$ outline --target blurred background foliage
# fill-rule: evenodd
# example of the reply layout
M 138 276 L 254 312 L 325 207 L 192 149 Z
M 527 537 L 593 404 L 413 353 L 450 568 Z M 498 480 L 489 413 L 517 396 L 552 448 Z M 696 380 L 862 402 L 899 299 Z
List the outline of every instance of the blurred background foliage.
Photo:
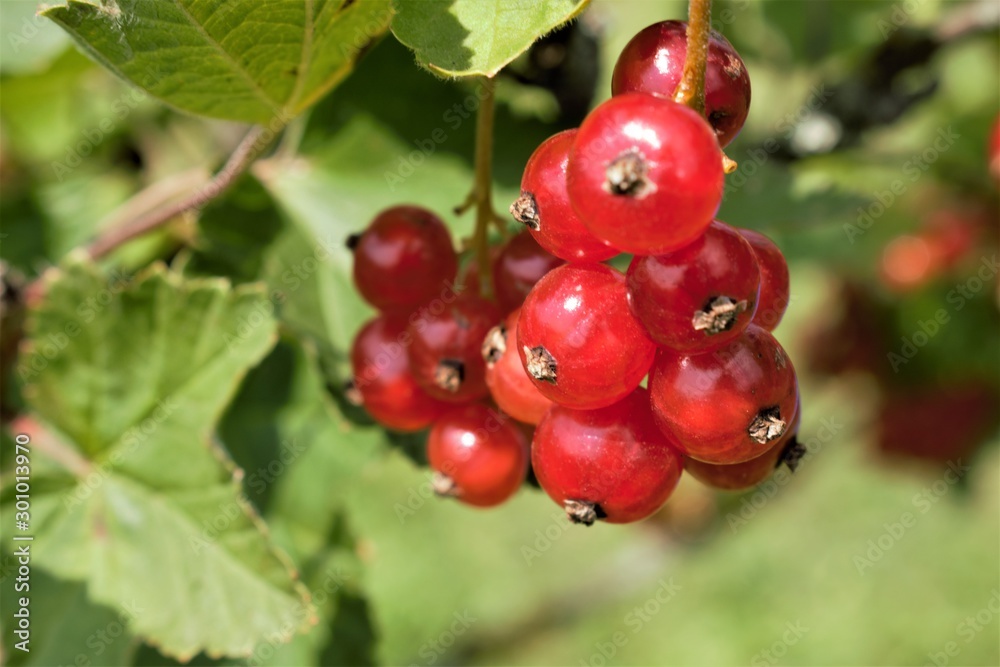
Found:
M 412 53 L 388 36 L 364 58 L 352 76 L 286 132 L 276 149 L 221 200 L 111 255 L 105 266 L 132 273 L 159 257 L 189 275 L 227 276 L 236 282 L 265 281 L 278 302 L 283 340 L 244 382 L 218 427 L 218 437 L 248 474 L 244 489 L 314 592 L 334 570 L 348 581 L 321 609 L 322 622 L 307 635 L 258 655 L 261 664 L 851 664 L 1000 664 L 1000 489 L 998 447 L 998 180 L 988 170 L 987 141 L 1000 106 L 1000 41 L 995 2 L 716 0 L 715 24 L 744 56 L 754 86 L 750 120 L 727 152 L 737 162 L 719 218 L 772 235 L 790 260 L 793 301 L 777 334 L 799 369 L 803 402 L 802 437 L 811 453 L 794 478 L 778 478 L 746 494 L 716 494 L 686 479 L 662 513 L 636 526 L 569 527 L 545 494 L 528 487 L 506 506 L 485 513 L 427 496 L 429 473 L 420 464 L 420 438 L 390 436 L 345 404 L 339 392 L 347 373 L 344 351 L 370 311 L 353 291 L 344 239 L 388 205 L 412 201 L 439 212 L 460 239 L 471 232 L 472 219 L 451 214 L 472 183 L 473 119 L 474 81 L 443 81 L 416 67 Z M 144 187 L 165 199 L 188 190 L 230 151 L 243 133 L 238 125 L 181 115 L 134 91 L 82 56 L 54 26 L 34 18 L 35 2 L 3 2 L 0 61 L 1 259 L 29 279 L 130 212 L 118 208 Z M 546 38 L 500 75 L 494 199 L 502 211 L 516 195 L 524 163 L 535 146 L 609 95 L 611 66 L 629 37 L 651 22 L 685 16 L 686 3 L 655 0 L 595 0 L 580 20 Z M 107 644 L 93 639 L 117 614 L 88 601 L 81 587 L 38 574 L 33 596 L 39 650 L 27 656 L 4 648 L 11 664 L 172 664 L 153 647 L 126 635 Z M 8 378 L 2 399 L 5 415 L 19 410 L 18 384 Z M 290 442 L 298 453 L 276 475 L 266 470 Z M 956 482 L 948 466 L 971 466 Z

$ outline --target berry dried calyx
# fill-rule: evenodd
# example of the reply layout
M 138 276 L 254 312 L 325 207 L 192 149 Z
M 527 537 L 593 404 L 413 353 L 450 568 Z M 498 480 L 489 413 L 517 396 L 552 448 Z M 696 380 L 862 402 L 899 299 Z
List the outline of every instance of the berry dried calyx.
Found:
M 529 462 L 528 442 L 521 430 L 510 420 L 481 404 L 476 403 L 453 409 L 441 417 L 433 426 L 428 438 L 428 460 L 435 473 L 431 485 L 437 495 L 454 498 L 471 506 L 488 507 L 502 503 L 515 493 L 524 480 Z
M 552 405 L 551 401 L 540 393 L 530 379 L 515 348 L 517 323 L 520 316 L 520 309 L 512 312 L 503 323 L 494 327 L 486 337 L 483 346 L 483 356 L 486 363 L 486 383 L 495 402 L 501 410 L 519 421 L 529 424 L 537 424 Z
M 538 283 L 525 300 L 518 323 L 517 348 L 525 368 L 537 389 L 554 402 L 580 409 L 606 406 L 622 399 L 638 386 L 651 365 L 655 347 L 629 309 L 624 276 L 613 268 L 600 264 L 569 264 L 553 270 Z
M 781 437 L 798 408 L 797 384 L 793 368 L 780 344 L 766 331 L 752 324 L 739 337 L 724 347 L 708 353 L 682 353 L 661 348 L 652 369 L 649 383 L 653 412 L 661 429 L 679 442 L 685 455 L 707 463 L 734 464 L 760 456 L 771 442 Z
M 566 172 L 569 154 L 578 131 L 574 129 L 557 133 L 538 146 L 525 167 L 521 182 L 521 194 L 509 209 L 514 218 L 526 226 L 539 245 L 554 255 L 568 261 L 579 262 L 599 262 L 610 258 L 617 254 L 616 250 L 594 236 L 584 225 L 572 208 L 566 186 Z
M 738 337 L 751 322 L 757 305 L 760 282 L 760 273 L 753 249 L 736 229 L 715 220 L 703 236 L 677 251 L 656 256 L 641 256 L 634 258 L 628 269 L 627 276 L 630 307 L 655 342 L 675 350 L 690 351 L 705 351 L 720 347 Z
M 409 328 L 411 368 L 416 379 L 428 393 L 441 400 L 453 403 L 466 403 L 483 397 L 488 393 L 485 381 L 485 364 L 481 355 L 483 338 L 496 322 L 501 319 L 501 312 L 495 303 L 486 300 L 476 294 L 465 292 L 448 304 L 442 301 L 434 302 L 410 318 Z
M 543 418 L 536 429 L 532 444 L 532 466 L 540 485 L 553 500 L 563 507 L 571 521 L 589 526 L 599 519 L 611 523 L 626 523 L 640 520 L 656 511 L 672 493 L 681 475 L 681 460 L 671 440 L 657 428 L 653 420 L 646 390 L 640 387 L 616 404 L 593 410 L 576 410 L 560 406 L 553 407 Z
M 672 101 L 644 94 L 633 93 L 614 97 L 598 106 L 586 119 L 577 132 L 567 165 L 567 191 L 574 210 L 588 230 L 596 237 L 616 249 L 641 255 L 661 254 L 681 248 L 698 238 L 710 224 L 722 198 L 723 174 L 719 147 L 711 128 L 696 112 Z

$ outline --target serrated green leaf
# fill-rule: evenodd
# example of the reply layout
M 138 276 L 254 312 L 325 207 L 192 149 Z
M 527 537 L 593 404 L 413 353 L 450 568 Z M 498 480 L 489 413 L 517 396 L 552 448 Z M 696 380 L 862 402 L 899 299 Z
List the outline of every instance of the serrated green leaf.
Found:
M 397 14 L 392 23 L 392 31 L 398 40 L 413 49 L 420 64 L 442 76 L 494 76 L 506 65 L 529 48 L 535 40 L 578 15 L 588 5 L 588 0 L 395 0 Z
M 108 69 L 174 107 L 205 116 L 247 122 L 285 124 L 323 96 L 349 74 L 357 58 L 386 30 L 393 14 L 389 0 L 301 0 L 205 2 L 194 0 L 102 0 L 98 3 L 81 0 L 68 0 L 67 4 L 46 9 L 42 14 L 61 25 L 89 55 Z
M 142 611 L 129 620 L 130 630 L 183 660 L 203 650 L 210 655 L 246 655 L 263 636 L 288 639 L 312 614 L 305 592 L 295 581 L 286 557 L 273 547 L 251 505 L 240 492 L 239 476 L 224 450 L 210 442 L 212 428 L 243 375 L 274 344 L 275 332 L 266 297 L 257 286 L 233 290 L 222 280 L 185 281 L 157 266 L 135 282 L 105 279 L 92 265 L 72 261 L 45 276 L 46 297 L 29 320 L 29 336 L 19 371 L 29 403 L 44 423 L 34 428 L 33 456 L 57 461 L 67 473 L 34 476 L 32 503 L 35 563 L 61 578 L 85 582 L 91 600 L 114 607 L 131 601 Z

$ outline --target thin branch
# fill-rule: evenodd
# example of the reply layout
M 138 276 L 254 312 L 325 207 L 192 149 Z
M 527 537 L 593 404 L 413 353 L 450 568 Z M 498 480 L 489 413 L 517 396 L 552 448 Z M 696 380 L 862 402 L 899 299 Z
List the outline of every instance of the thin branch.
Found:
M 704 116 L 705 110 L 705 79 L 711 24 L 711 0 L 689 0 L 689 15 L 687 31 L 687 46 L 686 57 L 681 79 L 674 94 L 674 100 L 691 108 Z
M 165 224 L 182 213 L 202 206 L 221 194 L 240 176 L 268 145 L 275 134 L 262 126 L 254 126 L 245 136 L 224 165 L 210 181 L 184 199 L 164 208 L 152 211 L 123 226 L 108 230 L 87 247 L 88 254 L 95 259 L 103 257 L 126 242 L 143 235 Z

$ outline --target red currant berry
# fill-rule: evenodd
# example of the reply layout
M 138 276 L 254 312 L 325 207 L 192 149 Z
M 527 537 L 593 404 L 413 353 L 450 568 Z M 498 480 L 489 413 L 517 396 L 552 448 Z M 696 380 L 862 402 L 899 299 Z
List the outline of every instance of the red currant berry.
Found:
M 672 20 L 650 25 L 633 37 L 620 54 L 613 73 L 612 84 L 612 95 L 627 93 L 648 93 L 672 99 L 682 76 L 687 50 L 687 22 Z M 719 33 L 711 31 L 705 77 L 705 97 L 706 117 L 718 136 L 719 145 L 725 147 L 740 131 L 747 117 L 751 98 L 750 79 L 744 63 L 732 45 Z
M 507 315 L 505 322 L 491 329 L 483 343 L 483 354 L 486 365 L 486 383 L 495 402 L 503 412 L 524 423 L 537 424 L 553 403 L 538 391 L 527 374 L 516 348 L 516 334 L 520 308 Z
M 518 323 L 517 346 L 522 361 L 534 384 L 542 394 L 559 404 L 580 409 L 604 407 L 622 399 L 635 389 L 649 370 L 656 348 L 628 308 L 624 274 L 603 264 L 563 265 L 552 271 L 539 282 L 525 300 Z
M 391 429 L 404 432 L 416 431 L 427 427 L 450 406 L 428 395 L 417 383 L 410 370 L 409 358 L 405 344 L 407 324 L 407 317 L 397 314 L 383 314 L 365 324 L 354 339 L 351 351 L 354 390 L 360 397 L 360 401 L 375 420 Z
M 540 485 L 553 500 L 564 508 L 572 521 L 590 526 L 597 518 L 612 523 L 628 523 L 644 519 L 661 507 L 675 488 L 681 473 L 681 459 L 669 440 L 656 426 L 649 407 L 649 398 L 645 389 L 639 388 L 619 402 L 596 410 L 575 410 L 560 406 L 553 407 L 538 425 L 532 444 L 532 466 Z
M 683 247 L 701 235 L 711 222 L 720 204 L 723 190 L 723 173 L 721 153 L 713 132 L 704 119 L 687 107 L 665 99 L 643 94 L 625 94 L 608 100 L 592 111 L 579 129 L 567 166 L 567 189 L 574 209 L 587 228 L 598 238 L 623 251 L 638 254 L 662 254 Z
M 664 255 L 635 257 L 629 267 L 627 277 L 630 306 L 652 339 L 660 345 L 683 351 L 704 351 L 720 347 L 738 337 L 749 324 L 757 307 L 760 272 L 751 246 L 735 229 L 715 220 L 703 236 L 681 249 Z
M 739 228 L 739 233 L 744 237 L 753 249 L 760 271 L 760 292 L 756 313 L 753 318 L 753 323 L 769 331 L 773 331 L 781 321 L 790 300 L 790 283 L 789 270 L 783 254 L 774 242 L 765 235 L 755 231 Z
M 768 479 L 777 468 L 784 464 L 794 473 L 806 450 L 797 440 L 799 419 L 797 414 L 789 429 L 762 455 L 741 463 L 726 465 L 718 465 L 703 462 L 684 456 L 684 470 L 704 484 L 711 487 L 724 490 L 739 490 L 751 488 Z
M 478 403 L 453 409 L 438 420 L 430 431 L 427 450 L 430 467 L 436 471 L 433 483 L 434 491 L 440 495 L 454 497 L 466 504 L 479 507 L 495 506 L 505 501 L 515 493 L 525 479 L 529 459 L 528 442 L 520 428 L 512 421 Z
M 577 133 L 575 129 L 556 133 L 538 146 L 526 165 L 521 182 L 521 195 L 509 208 L 514 218 L 527 226 L 531 234 L 540 245 L 555 256 L 574 262 L 600 262 L 616 255 L 617 251 L 595 237 L 581 222 L 571 206 L 566 188 L 566 171 L 569 153 Z
M 566 262 L 552 255 L 540 246 L 529 233 L 521 233 L 512 237 L 501 249 L 494 263 L 492 276 L 494 293 L 497 302 L 503 311 L 508 312 L 520 307 L 527 295 L 538 281 L 551 270 Z
M 761 455 L 787 430 L 798 404 L 796 376 L 791 363 L 782 347 L 766 330 L 751 324 L 741 336 L 717 351 L 703 354 L 684 354 L 661 348 L 657 355 L 649 386 L 654 416 L 661 429 L 679 442 L 685 455 L 707 463 L 736 464 Z
M 441 400 L 456 403 L 466 403 L 483 397 L 488 393 L 485 381 L 485 366 L 481 354 L 482 342 L 490 328 L 503 317 L 496 305 L 474 294 L 466 292 L 447 304 L 441 299 L 433 301 L 410 319 L 409 334 L 412 340 L 410 353 L 412 373 L 429 394 Z
M 381 212 L 363 233 L 349 237 L 348 244 L 354 255 L 353 275 L 356 287 L 364 299 L 380 311 L 411 311 L 441 294 L 447 282 L 454 280 L 457 270 L 457 260 L 448 230 L 440 219 L 431 212 L 417 206 L 397 206 Z

